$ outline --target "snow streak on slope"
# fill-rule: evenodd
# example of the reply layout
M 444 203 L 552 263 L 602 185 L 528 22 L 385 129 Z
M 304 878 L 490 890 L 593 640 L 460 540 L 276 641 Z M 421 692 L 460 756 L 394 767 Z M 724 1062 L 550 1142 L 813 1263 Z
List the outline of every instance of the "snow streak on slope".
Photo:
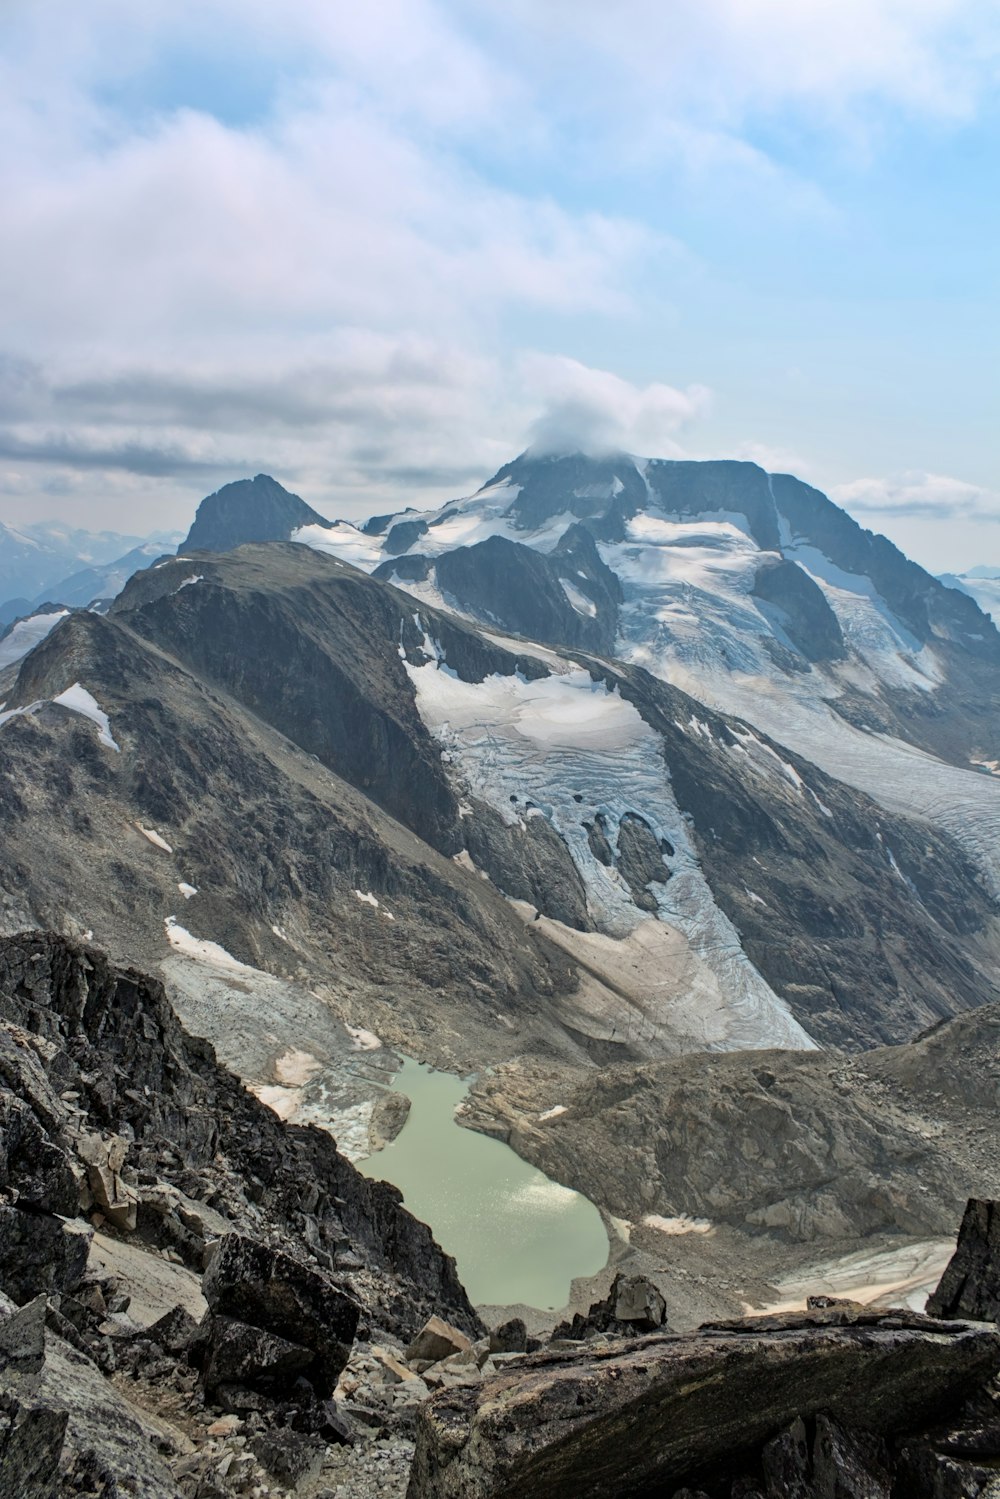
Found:
M 92 694 L 77 682 L 52 699 L 52 703 L 65 708 L 90 720 L 97 728 L 100 743 L 116 752 L 120 752 L 120 747 L 111 735 L 109 717 L 99 706 Z M 47 700 L 41 699 L 25 706 L 0 712 L 0 726 L 16 718 L 34 714 L 45 706 Z M 5 706 L 0 702 L 0 711 Z
M 543 928 L 580 963 L 584 972 L 580 992 L 565 1002 L 573 1011 L 566 1019 L 591 1034 L 627 1039 L 655 1056 L 692 1048 L 809 1047 L 814 1044 L 746 957 L 732 924 L 718 908 L 700 868 L 684 820 L 673 797 L 659 739 L 631 704 L 566 661 L 559 673 L 537 682 L 495 674 L 479 684 L 464 683 L 449 668 L 440 659 L 407 668 L 415 687 L 419 712 L 444 747 L 459 790 L 485 801 L 509 823 L 544 815 L 564 840 L 585 884 L 590 915 L 600 929 L 597 934 L 579 933 L 546 919 Z M 659 904 L 658 919 L 639 911 L 618 871 L 603 866 L 591 852 L 585 827 L 599 812 L 613 830 L 626 813 L 635 813 L 674 848 L 669 882 L 650 886 Z
M 0 641 L 0 669 L 18 661 L 44 639 L 55 626 L 69 614 L 68 610 L 37 614 L 17 621 Z

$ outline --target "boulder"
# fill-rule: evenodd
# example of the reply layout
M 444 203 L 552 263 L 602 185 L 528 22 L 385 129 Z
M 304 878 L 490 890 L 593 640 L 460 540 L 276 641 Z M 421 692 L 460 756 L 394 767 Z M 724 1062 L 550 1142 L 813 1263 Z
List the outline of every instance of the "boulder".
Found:
M 73 1292 L 82 1280 L 87 1267 L 91 1229 L 80 1221 L 65 1222 L 60 1217 L 26 1210 L 18 1206 L 0 1203 L 0 1289 L 15 1302 L 22 1304 L 40 1293 Z
M 910 1313 L 859 1313 L 848 1323 L 839 1307 L 769 1329 L 764 1318 L 741 1330 L 651 1336 L 586 1355 L 581 1351 L 533 1355 L 477 1387 L 448 1388 L 421 1408 L 408 1499 L 522 1499 L 545 1493 L 547 1499 L 630 1499 L 643 1494 L 715 1485 L 742 1452 L 750 1471 L 764 1447 L 799 1418 L 808 1423 L 822 1414 L 834 1424 L 816 1433 L 825 1461 L 875 1462 L 881 1452 L 878 1440 L 936 1418 L 1000 1370 L 1000 1332 L 986 1327 L 936 1321 Z M 851 1489 L 815 1491 L 851 1495 Z
M 433 1363 L 472 1348 L 471 1340 L 463 1333 L 439 1317 L 433 1314 L 428 1320 L 406 1350 L 407 1362 L 418 1361 Z
M 11 1394 L 0 1392 L 0 1493 L 21 1499 L 50 1499 L 55 1490 L 56 1477 L 68 1420 L 67 1411 L 54 1408 L 46 1402 L 28 1400 L 23 1402 Z
M 489 1335 L 489 1345 L 490 1353 L 524 1353 L 527 1346 L 527 1326 L 521 1318 L 512 1318 L 492 1329 Z
M 203 1278 L 203 1292 L 214 1314 L 239 1320 L 272 1334 L 290 1344 L 309 1350 L 310 1356 L 301 1371 L 320 1396 L 330 1395 L 349 1357 L 360 1315 L 359 1305 L 327 1277 L 282 1252 L 233 1233 L 222 1240 Z
M 39 1295 L 30 1302 L 7 1313 L 0 1309 L 0 1376 L 31 1374 L 38 1373 L 44 1364 L 45 1354 L 45 1325 L 47 1302 L 45 1295 Z
M 614 1306 L 614 1317 L 616 1321 L 635 1324 L 639 1329 L 653 1331 L 665 1322 L 666 1301 L 651 1280 L 642 1275 L 618 1275 L 613 1286 Z
M 88 1182 L 95 1201 L 107 1220 L 115 1227 L 131 1233 L 136 1227 L 138 1204 L 137 1192 L 123 1180 L 121 1173 L 128 1150 L 128 1142 L 114 1134 L 106 1141 L 96 1134 L 86 1134 L 79 1141 L 78 1151 L 87 1168 Z
M 954 1255 L 945 1270 L 939 1285 L 927 1302 L 927 1314 L 944 1318 L 960 1317 L 983 1321 L 1000 1321 L 1000 1202 L 969 1199 L 963 1218 Z
M 319 1477 L 328 1446 L 324 1440 L 285 1430 L 278 1435 L 261 1435 L 252 1441 L 251 1450 L 266 1469 L 285 1488 L 295 1488 Z
M 203 1381 L 210 1394 L 223 1384 L 236 1384 L 278 1395 L 290 1390 L 298 1376 L 306 1371 L 312 1361 L 311 1351 L 276 1334 L 225 1316 L 212 1316 L 208 1357 L 203 1372 Z
M 666 1329 L 665 1317 L 666 1303 L 654 1283 L 644 1275 L 628 1275 L 620 1272 L 615 1276 L 607 1297 L 591 1305 L 587 1313 L 574 1313 L 570 1321 L 557 1324 L 552 1335 L 552 1341 L 570 1340 L 577 1341 L 598 1335 L 615 1334 L 633 1334 L 639 1331 L 653 1331 L 659 1328 Z

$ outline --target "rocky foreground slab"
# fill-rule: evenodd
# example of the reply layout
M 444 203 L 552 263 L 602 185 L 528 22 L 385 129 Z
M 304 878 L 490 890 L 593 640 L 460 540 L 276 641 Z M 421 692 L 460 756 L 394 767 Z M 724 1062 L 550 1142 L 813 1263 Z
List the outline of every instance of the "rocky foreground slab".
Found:
M 845 1304 L 805 1316 L 751 1319 L 688 1335 L 656 1335 L 611 1343 L 600 1350 L 572 1349 L 535 1354 L 480 1387 L 450 1390 L 423 1408 L 407 1499 L 636 1499 L 704 1492 L 713 1495 L 875 1498 L 885 1494 L 978 1496 L 984 1489 L 973 1472 L 974 1487 L 934 1487 L 934 1470 L 941 1465 L 932 1436 L 898 1442 L 958 1407 L 1000 1371 L 1000 1332 L 989 1326 L 943 1322 L 912 1314 L 879 1315 Z M 984 1394 L 994 1440 L 1000 1443 L 1000 1409 Z M 931 1475 L 929 1488 L 916 1477 L 921 1464 Z M 890 1487 L 908 1471 L 913 1487 Z

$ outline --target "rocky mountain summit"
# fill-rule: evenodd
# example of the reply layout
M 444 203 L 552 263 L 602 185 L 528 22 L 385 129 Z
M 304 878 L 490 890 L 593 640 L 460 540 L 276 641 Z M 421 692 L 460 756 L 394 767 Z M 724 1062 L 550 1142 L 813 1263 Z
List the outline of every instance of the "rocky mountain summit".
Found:
M 202 501 L 190 530 L 177 549 L 180 554 L 205 551 L 225 551 L 249 542 L 287 541 L 297 529 L 308 526 L 329 527 L 330 523 L 297 496 L 290 492 L 268 475 L 260 474 L 253 478 L 229 483 Z
M 527 456 L 442 510 L 330 523 L 265 475 L 206 498 L 181 552 L 136 572 L 107 610 L 27 611 L 0 646 L 0 1494 L 262 1495 L 464 1499 L 520 1495 L 986 1499 L 1000 1459 L 996 1413 L 996 1246 L 1000 808 L 995 737 L 1000 637 L 967 594 L 946 588 L 798 481 L 747 465 Z M 409 1099 L 388 1088 L 406 1056 L 469 1078 L 455 1122 L 501 1141 L 542 1173 L 533 1191 L 584 1193 L 608 1263 L 553 1308 L 470 1306 L 456 1266 L 366 1161 L 407 1127 Z M 923 1316 L 968 1198 L 958 1253 Z
M 4 1123 L 0 1181 L 0 1358 L 17 1378 L 7 1391 L 0 1451 L 0 1493 L 43 1496 L 58 1492 L 209 1494 L 210 1457 L 201 1411 L 234 1415 L 224 1432 L 254 1434 L 237 1455 L 237 1472 L 251 1479 L 263 1469 L 312 1467 L 329 1442 L 352 1442 L 355 1421 L 329 1401 L 351 1358 L 382 1338 L 407 1345 L 433 1312 L 475 1337 L 482 1329 L 447 1259 L 424 1226 L 403 1210 L 396 1190 L 358 1175 L 324 1131 L 285 1125 L 216 1063 L 211 1047 L 186 1036 L 155 981 L 110 966 L 100 954 L 41 933 L 0 942 L 0 1107 Z M 383 1419 L 361 1396 L 356 1417 L 378 1429 Z M 235 1483 L 223 1492 L 249 1492 L 253 1485 Z

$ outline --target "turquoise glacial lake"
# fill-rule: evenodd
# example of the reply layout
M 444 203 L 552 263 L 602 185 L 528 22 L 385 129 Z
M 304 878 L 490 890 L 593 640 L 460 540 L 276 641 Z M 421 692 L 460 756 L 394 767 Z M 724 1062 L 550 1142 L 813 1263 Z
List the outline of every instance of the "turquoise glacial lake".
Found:
M 610 1245 L 597 1207 L 580 1194 L 553 1181 L 516 1155 L 506 1144 L 456 1124 L 453 1112 L 467 1092 L 465 1081 L 406 1058 L 391 1087 L 411 1098 L 410 1112 L 400 1135 L 381 1151 L 356 1165 L 367 1177 L 389 1181 L 401 1190 L 407 1209 L 430 1226 L 440 1246 L 455 1257 L 460 1277 L 473 1304 L 524 1304 L 546 1310 L 562 1308 L 567 1303 L 572 1278 L 594 1274 L 605 1266 Z

